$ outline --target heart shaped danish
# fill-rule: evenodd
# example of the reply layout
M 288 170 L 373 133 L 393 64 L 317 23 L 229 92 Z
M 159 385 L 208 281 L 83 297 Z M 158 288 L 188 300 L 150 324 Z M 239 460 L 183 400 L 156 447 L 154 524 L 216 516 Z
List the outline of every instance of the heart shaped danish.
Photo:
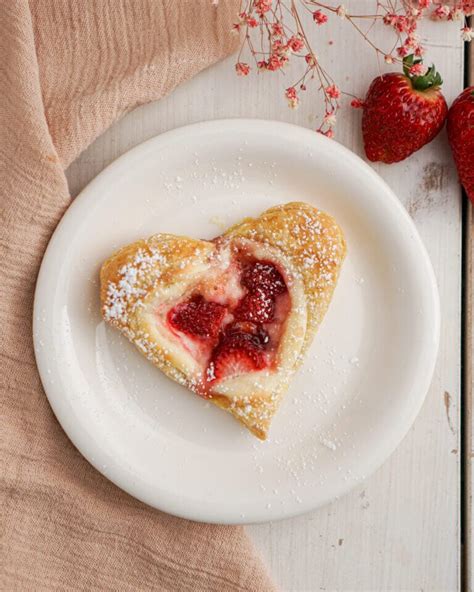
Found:
M 288 386 L 291 376 L 301 362 L 329 305 L 346 249 L 341 230 L 330 216 L 305 203 L 294 202 L 272 208 L 257 218 L 247 218 L 211 242 L 166 234 L 158 234 L 122 248 L 104 263 L 101 270 L 101 301 L 104 320 L 122 331 L 146 357 L 169 377 L 229 412 L 260 439 L 266 439 L 270 423 Z

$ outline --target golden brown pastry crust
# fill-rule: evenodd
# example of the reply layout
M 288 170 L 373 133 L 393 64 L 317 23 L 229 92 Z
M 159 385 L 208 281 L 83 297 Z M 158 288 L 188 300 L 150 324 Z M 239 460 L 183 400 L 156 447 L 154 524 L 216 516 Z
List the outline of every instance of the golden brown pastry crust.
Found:
M 103 264 L 100 274 L 102 313 L 106 321 L 120 330 L 134 343 L 147 358 L 170 378 L 196 392 L 201 391 L 191 370 L 183 369 L 182 360 L 155 335 L 151 331 L 150 316 L 143 313 L 155 302 L 157 294 L 174 294 L 178 297 L 205 275 L 218 253 L 220 245 L 243 239 L 280 252 L 295 279 L 295 285 L 299 282 L 303 287 L 305 303 L 303 334 L 292 336 L 293 342 L 288 346 L 298 348 L 292 364 L 272 382 L 272 377 L 263 378 L 260 387 L 237 397 L 214 392 L 210 401 L 228 411 L 260 439 L 266 438 L 271 420 L 279 405 L 293 372 L 302 360 L 304 352 L 308 349 L 329 305 L 346 251 L 345 242 L 341 231 L 332 217 L 305 203 L 293 202 L 269 209 L 257 218 L 248 218 L 228 230 L 216 241 L 203 241 L 167 234 L 155 235 L 146 240 L 140 240 L 119 250 Z

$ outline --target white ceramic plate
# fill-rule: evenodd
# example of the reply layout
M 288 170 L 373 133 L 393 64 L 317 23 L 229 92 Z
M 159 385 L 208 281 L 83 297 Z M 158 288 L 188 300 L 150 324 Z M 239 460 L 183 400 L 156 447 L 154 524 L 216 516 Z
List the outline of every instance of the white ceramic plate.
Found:
M 197 124 L 169 132 L 139 145 L 104 170 L 76 199 L 57 228 L 43 260 L 36 291 L 34 327 L 35 350 L 42 381 L 56 416 L 76 447 L 105 476 L 132 495 L 166 512 L 197 520 L 226 523 L 241 523 L 271 520 L 303 513 L 345 492 L 380 465 L 398 445 L 417 415 L 430 383 L 438 347 L 439 303 L 432 267 L 412 221 L 386 184 L 359 158 L 335 142 L 309 130 L 287 124 L 256 120 L 225 120 Z M 161 231 L 206 238 L 214 237 L 225 227 L 276 204 L 302 199 L 334 215 L 345 232 L 349 250 L 332 304 L 302 369 L 298 373 L 272 425 L 269 441 L 259 442 L 229 415 L 172 382 L 145 360 L 126 339 L 105 325 L 99 313 L 98 274 L 101 262 L 120 246 Z

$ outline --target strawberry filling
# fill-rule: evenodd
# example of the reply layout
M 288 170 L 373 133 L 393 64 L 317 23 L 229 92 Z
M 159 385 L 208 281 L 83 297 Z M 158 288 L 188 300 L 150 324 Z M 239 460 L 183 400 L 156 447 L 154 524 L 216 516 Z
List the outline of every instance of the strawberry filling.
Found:
M 240 262 L 235 267 L 238 276 L 242 296 L 237 300 L 231 296 L 226 301 L 221 295 L 218 302 L 210 300 L 210 293 L 203 288 L 196 290 L 189 299 L 176 305 L 168 312 L 167 319 L 170 326 L 174 331 L 182 334 L 199 344 L 201 351 L 205 350 L 206 368 L 206 383 L 210 384 L 221 379 L 263 369 L 271 365 L 290 306 L 288 290 L 282 275 L 272 262 L 248 259 Z M 200 292 L 206 292 L 206 297 Z
M 168 313 L 168 320 L 171 326 L 177 330 L 197 339 L 214 339 L 219 333 L 226 311 L 226 307 L 216 302 L 205 300 L 202 295 L 196 295 L 186 302 L 179 304 Z
M 250 292 L 260 288 L 265 294 L 273 296 L 284 293 L 288 290 L 282 276 L 275 266 L 271 262 L 256 261 L 253 263 L 245 266 L 242 273 L 241 281 L 242 285 L 248 288 Z
M 239 321 L 247 321 L 261 324 L 270 322 L 274 319 L 275 305 L 275 299 L 273 295 L 266 293 L 262 288 L 257 288 L 255 291 L 247 293 L 242 299 L 233 312 L 235 319 Z
M 266 366 L 265 345 L 268 341 L 268 334 L 260 327 L 251 323 L 242 324 L 243 323 L 232 323 L 226 327 L 221 335 L 218 343 L 213 352 L 209 366 L 208 373 L 209 380 L 219 379 L 252 371 L 262 369 Z

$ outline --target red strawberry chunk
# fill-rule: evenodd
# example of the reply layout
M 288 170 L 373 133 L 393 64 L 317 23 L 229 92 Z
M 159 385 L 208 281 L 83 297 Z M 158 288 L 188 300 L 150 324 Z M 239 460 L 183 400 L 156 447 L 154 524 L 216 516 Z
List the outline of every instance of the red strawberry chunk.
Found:
M 242 299 L 237 307 L 234 311 L 234 316 L 237 321 L 249 321 L 255 323 L 267 323 L 272 321 L 274 317 L 275 307 L 275 303 L 273 295 L 269 294 L 259 287 L 256 291 L 250 292 Z
M 226 311 L 225 306 L 215 302 L 205 300 L 202 295 L 196 295 L 189 300 L 179 304 L 172 309 L 168 314 L 168 320 L 172 327 L 181 332 L 200 339 L 215 339 L 219 333 Z
M 235 327 L 224 332 L 215 351 L 210 366 L 208 374 L 211 379 L 219 379 L 258 370 L 264 368 L 266 365 L 264 350 L 259 337 L 250 333 L 244 332 Z
M 269 336 L 267 331 L 260 325 L 247 321 L 238 321 L 231 324 L 226 327 L 226 334 L 241 333 L 249 334 L 257 339 L 257 345 L 264 346 L 269 342 Z
M 252 292 L 258 289 L 262 290 L 267 294 L 273 296 L 286 292 L 287 288 L 284 280 L 281 274 L 278 270 L 272 263 L 263 261 L 257 261 L 250 264 L 245 267 L 242 274 L 241 283 Z

